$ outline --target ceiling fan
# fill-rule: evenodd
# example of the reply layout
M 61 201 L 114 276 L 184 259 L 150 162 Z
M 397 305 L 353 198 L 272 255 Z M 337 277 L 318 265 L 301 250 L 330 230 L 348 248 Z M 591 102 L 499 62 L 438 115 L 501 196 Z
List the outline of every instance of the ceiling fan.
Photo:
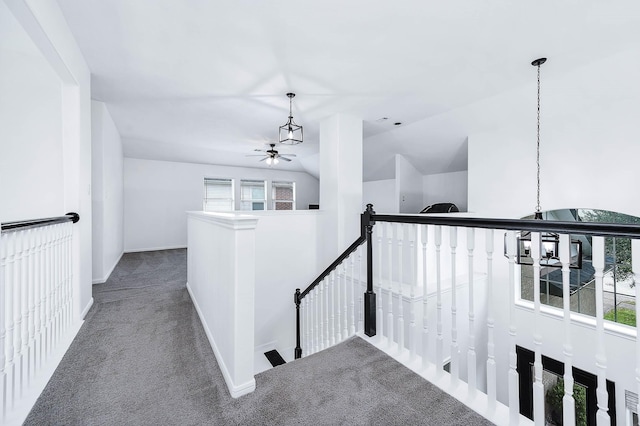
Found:
M 275 144 L 269 144 L 270 149 L 266 150 L 257 149 L 253 150 L 257 152 L 262 152 L 265 154 L 261 154 L 247 155 L 248 156 L 265 156 L 258 161 L 265 161 L 269 166 L 274 165 L 279 163 L 279 158 L 290 163 L 291 159 L 287 157 L 296 157 L 296 154 L 279 154 L 277 150 L 275 150 Z

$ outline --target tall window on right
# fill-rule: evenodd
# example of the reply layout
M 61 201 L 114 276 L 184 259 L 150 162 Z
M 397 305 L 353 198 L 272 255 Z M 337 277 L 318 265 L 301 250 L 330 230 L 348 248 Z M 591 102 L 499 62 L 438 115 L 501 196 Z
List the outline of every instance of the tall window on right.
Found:
M 295 210 L 295 182 L 272 181 L 272 194 L 273 210 Z

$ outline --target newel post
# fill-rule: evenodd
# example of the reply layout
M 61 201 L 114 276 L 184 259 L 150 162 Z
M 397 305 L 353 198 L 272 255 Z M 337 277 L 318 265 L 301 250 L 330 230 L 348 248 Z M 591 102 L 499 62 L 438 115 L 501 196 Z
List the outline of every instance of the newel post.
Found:
M 294 295 L 294 300 L 296 307 L 296 346 L 294 350 L 294 359 L 300 359 L 302 355 L 301 341 L 300 332 L 300 297 L 301 293 L 299 288 L 297 288 Z
M 376 295 L 373 290 L 373 266 L 372 237 L 373 227 L 376 223 L 371 219 L 375 212 L 372 204 L 367 204 L 367 208 L 361 216 L 362 233 L 366 234 L 367 254 L 367 289 L 364 295 L 364 332 L 367 336 L 371 337 L 376 335 Z

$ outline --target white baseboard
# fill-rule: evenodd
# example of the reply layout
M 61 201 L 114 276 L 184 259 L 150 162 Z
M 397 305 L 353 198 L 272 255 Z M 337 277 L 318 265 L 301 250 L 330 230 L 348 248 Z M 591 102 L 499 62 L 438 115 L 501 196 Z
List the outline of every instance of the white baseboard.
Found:
M 89 302 L 82 312 L 80 316 L 80 317 L 83 321 L 84 319 L 92 306 L 93 306 L 94 300 L 92 297 Z
M 177 246 L 168 246 L 156 247 L 146 248 L 126 249 L 125 248 L 124 253 L 134 253 L 138 252 L 155 251 L 167 250 L 178 249 L 185 249 L 188 247 L 185 245 L 179 245 Z
M 115 268 L 118 264 L 122 257 L 124 253 L 124 250 L 118 257 L 110 269 L 107 274 L 105 274 L 103 278 L 95 278 L 92 280 L 92 284 L 101 284 L 106 282 L 109 278 Z
M 30 383 L 28 388 L 12 410 L 8 413 L 7 417 L 2 424 L 7 426 L 20 425 L 24 422 L 42 392 L 45 388 L 80 329 L 84 321 L 80 320 L 71 326 L 68 332 L 61 341 L 50 357 Z
M 218 349 L 212 334 L 201 310 L 196 300 L 188 283 L 186 285 L 188 292 L 197 312 L 206 334 L 222 373 L 230 393 L 234 399 L 254 391 L 256 387 L 255 377 L 244 383 L 237 385 L 234 382 L 226 366 L 219 350 Z

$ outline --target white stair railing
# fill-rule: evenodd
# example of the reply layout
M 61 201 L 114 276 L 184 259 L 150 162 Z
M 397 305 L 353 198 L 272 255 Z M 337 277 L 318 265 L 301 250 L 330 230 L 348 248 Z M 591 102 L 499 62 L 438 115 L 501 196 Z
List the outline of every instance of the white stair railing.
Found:
M 34 383 L 40 379 L 53 354 L 67 336 L 72 323 L 73 289 L 72 265 L 73 225 L 72 220 L 78 221 L 69 216 L 3 224 L 0 236 L 0 421 L 16 421 L 16 408 L 24 409 L 24 398 L 34 390 Z

